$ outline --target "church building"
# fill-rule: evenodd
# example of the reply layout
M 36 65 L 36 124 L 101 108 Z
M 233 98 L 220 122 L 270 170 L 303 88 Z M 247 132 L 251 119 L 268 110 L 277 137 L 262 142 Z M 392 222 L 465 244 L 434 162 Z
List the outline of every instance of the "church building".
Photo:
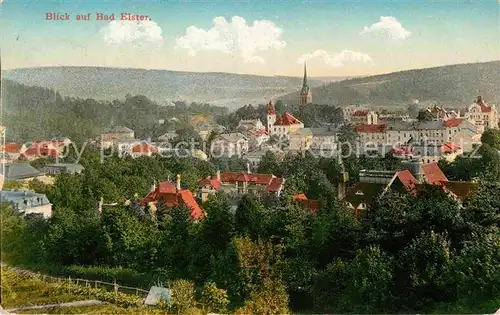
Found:
M 307 105 L 312 103 L 312 94 L 310 88 L 307 83 L 307 73 L 306 64 L 304 64 L 304 74 L 302 87 L 300 93 L 300 104 L 303 105 Z
M 289 139 L 291 133 L 293 133 L 304 128 L 304 124 L 288 112 L 285 112 L 278 118 L 276 114 L 276 111 L 271 101 L 267 104 L 267 129 L 270 135 L 276 135 L 281 138 L 282 137 Z

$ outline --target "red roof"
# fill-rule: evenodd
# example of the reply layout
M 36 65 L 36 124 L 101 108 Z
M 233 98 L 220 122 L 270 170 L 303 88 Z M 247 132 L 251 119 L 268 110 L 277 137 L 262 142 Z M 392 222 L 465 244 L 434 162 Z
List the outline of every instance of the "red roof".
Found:
M 211 178 L 209 179 L 203 179 L 198 182 L 199 185 L 202 186 L 209 185 L 213 187 L 213 188 L 217 190 L 221 187 L 221 183 L 216 179 Z
M 274 176 L 275 175 L 269 174 L 257 174 L 253 173 L 249 174 L 248 173 L 228 172 L 222 172 L 220 175 L 220 182 L 254 182 L 261 185 L 269 185 Z M 217 179 L 217 177 L 213 175 L 212 179 Z
M 10 144 L 6 144 L 3 148 L 4 151 L 8 153 L 20 153 L 21 147 L 19 144 L 15 143 L 8 143 Z
M 131 151 L 135 153 L 155 153 L 157 152 L 157 148 L 149 144 L 145 143 L 141 144 L 139 144 L 133 147 Z
M 180 205 L 184 205 L 191 210 L 191 215 L 192 219 L 198 219 L 203 217 L 204 213 L 203 209 L 199 206 L 194 197 L 191 191 L 186 189 L 180 190 L 175 189 L 175 185 L 170 182 L 160 182 L 159 186 L 155 190 L 151 192 L 145 197 L 139 201 L 139 204 L 144 205 L 149 204 L 147 203 L 152 202 L 156 204 L 159 200 L 163 200 L 167 208 L 175 207 Z
M 294 116 L 287 112 L 285 112 L 275 123 L 274 125 L 283 126 L 297 124 L 301 124 L 301 122 L 296 118 Z
M 458 118 L 454 118 L 456 119 L 450 119 L 444 122 L 444 127 L 448 128 L 453 127 L 457 127 L 461 124 L 463 120 Z
M 355 131 L 358 133 L 381 133 L 385 132 L 386 128 L 386 125 L 384 124 L 363 124 L 355 127 Z
M 27 150 L 23 152 L 23 155 L 27 157 L 31 157 L 48 156 L 55 157 L 59 156 L 59 152 L 58 151 L 54 149 L 43 148 L 37 147 L 35 148 L 31 147 L 33 148 L 28 148 Z
M 408 191 L 412 193 L 414 192 L 415 185 L 417 184 L 417 180 L 409 170 L 402 170 L 404 171 L 400 171 L 397 173 L 397 177 Z
M 256 136 L 262 135 L 266 135 L 270 133 L 265 129 L 262 129 L 258 130 L 252 130 L 249 132 Z
M 279 178 L 275 177 L 271 180 L 270 184 L 267 187 L 267 191 L 270 192 L 277 192 L 281 190 L 284 180 L 283 178 Z
M 441 149 L 441 152 L 446 153 L 453 153 L 458 151 L 461 149 L 460 146 L 459 146 L 454 143 L 446 143 L 442 145 L 440 149 Z
M 408 155 L 412 155 L 413 153 L 413 149 L 409 146 L 406 145 L 406 146 L 397 147 L 392 149 L 392 153 L 395 155 L 399 156 Z
M 481 96 L 478 96 L 478 97 L 475 103 L 480 106 L 482 112 L 491 112 L 492 108 L 486 104 L 483 100 Z
M 366 109 L 364 110 L 358 110 L 353 113 L 352 116 L 356 116 L 360 117 L 368 115 L 369 111 L 370 110 Z
M 267 109 L 268 115 L 276 115 L 276 112 L 274 107 L 271 101 L 270 100 L 267 106 Z
M 434 185 L 438 185 L 444 182 L 448 182 L 448 180 L 445 175 L 439 167 L 437 163 L 428 163 L 430 164 L 426 164 L 422 165 L 423 172 L 426 180 L 428 183 Z
M 303 208 L 312 212 L 315 213 L 319 210 L 320 207 L 319 202 L 318 200 L 313 200 L 307 199 L 306 195 L 303 193 L 296 195 L 294 198 Z
M 168 181 L 164 181 L 159 183 L 157 190 L 160 194 L 171 193 L 176 193 L 176 187 L 172 182 Z

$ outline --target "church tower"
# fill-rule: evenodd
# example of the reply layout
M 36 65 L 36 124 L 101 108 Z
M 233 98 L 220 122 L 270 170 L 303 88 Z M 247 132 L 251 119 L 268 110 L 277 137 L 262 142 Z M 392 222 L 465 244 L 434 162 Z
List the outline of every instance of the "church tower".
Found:
M 270 100 L 267 106 L 267 131 L 270 133 L 272 133 L 272 128 L 276 121 L 276 111 L 271 101 Z
M 300 93 L 300 104 L 303 105 L 311 104 L 312 102 L 312 94 L 310 89 L 307 83 L 307 72 L 306 65 L 304 62 L 304 71 L 303 84 Z

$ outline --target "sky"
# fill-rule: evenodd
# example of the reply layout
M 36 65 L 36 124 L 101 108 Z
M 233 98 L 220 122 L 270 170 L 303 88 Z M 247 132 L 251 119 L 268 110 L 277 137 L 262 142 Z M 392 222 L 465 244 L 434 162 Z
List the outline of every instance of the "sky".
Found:
M 0 52 L 4 69 L 53 66 L 95 66 L 129 68 L 162 69 L 178 71 L 245 73 L 263 75 L 301 76 L 306 61 L 310 77 L 368 75 L 452 64 L 500 60 L 500 0 L 448 0 L 444 1 L 400 0 L 311 0 L 307 1 L 263 0 L 242 1 L 198 0 L 187 1 L 157 0 L 116 1 L 96 0 L 81 1 L 73 0 L 2 0 L 0 4 Z M 122 20 L 122 13 L 148 16 L 144 21 Z M 70 20 L 47 19 L 47 13 L 69 14 Z M 113 16 L 115 20 L 97 20 L 97 13 Z M 90 20 L 77 20 L 78 15 L 86 17 L 90 12 Z

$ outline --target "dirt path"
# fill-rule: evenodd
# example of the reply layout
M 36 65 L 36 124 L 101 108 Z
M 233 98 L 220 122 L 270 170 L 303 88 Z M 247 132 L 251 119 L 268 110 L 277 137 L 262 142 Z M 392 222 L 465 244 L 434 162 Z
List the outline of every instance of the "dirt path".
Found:
M 26 310 L 35 309 L 41 309 L 59 307 L 72 307 L 89 306 L 102 305 L 107 304 L 107 303 L 97 300 L 85 300 L 81 301 L 77 301 L 64 303 L 52 304 L 41 305 L 31 306 L 23 306 L 6 309 L 4 310 L 9 312 L 12 311 Z

